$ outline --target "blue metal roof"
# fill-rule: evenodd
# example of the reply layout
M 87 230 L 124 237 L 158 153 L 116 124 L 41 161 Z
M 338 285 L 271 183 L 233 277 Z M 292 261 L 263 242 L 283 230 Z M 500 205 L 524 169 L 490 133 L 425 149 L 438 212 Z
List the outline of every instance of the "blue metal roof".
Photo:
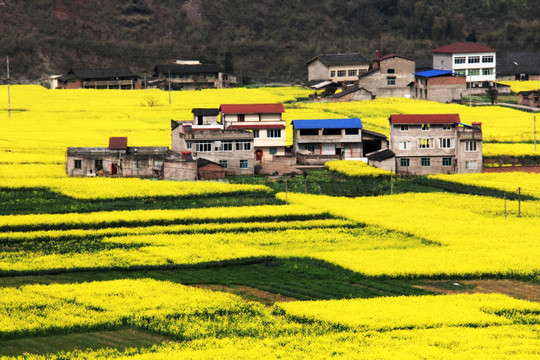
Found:
M 449 70 L 445 70 L 433 69 L 434 70 L 429 70 L 416 73 L 414 75 L 423 77 L 428 78 L 439 76 L 447 75 L 451 75 L 453 71 Z
M 293 127 L 296 129 L 329 129 L 333 128 L 337 129 L 348 128 L 363 128 L 362 122 L 360 118 L 347 118 L 345 119 L 325 119 L 303 120 L 293 120 Z

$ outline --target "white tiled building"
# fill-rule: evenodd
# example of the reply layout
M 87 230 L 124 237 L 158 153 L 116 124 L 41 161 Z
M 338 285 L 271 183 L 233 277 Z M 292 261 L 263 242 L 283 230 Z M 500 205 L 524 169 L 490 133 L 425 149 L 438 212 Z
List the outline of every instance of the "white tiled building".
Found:
M 433 56 L 433 68 L 441 70 L 451 70 L 458 75 L 466 76 L 468 86 L 477 87 L 481 87 L 484 81 L 488 81 L 492 84 L 496 79 L 496 50 L 487 46 L 475 43 L 467 42 L 458 42 L 439 48 L 432 50 Z

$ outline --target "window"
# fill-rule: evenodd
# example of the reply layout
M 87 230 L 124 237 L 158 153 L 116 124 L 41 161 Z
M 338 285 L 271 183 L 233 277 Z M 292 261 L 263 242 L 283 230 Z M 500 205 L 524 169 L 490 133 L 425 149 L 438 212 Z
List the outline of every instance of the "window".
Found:
M 492 68 L 488 68 L 490 69 L 482 69 L 482 75 L 493 75 L 493 73 L 494 73 Z
M 331 71 L 330 73 L 330 77 L 335 77 L 335 71 Z
M 478 69 L 469 69 L 468 73 L 470 77 L 471 76 L 476 76 L 480 75 L 480 70 Z
M 259 138 L 260 134 L 259 135 L 259 130 L 253 130 L 254 139 L 255 138 Z
M 418 141 L 418 148 L 421 149 L 426 149 L 433 148 L 433 142 L 431 138 L 419 138 Z
M 471 170 L 476 170 L 477 168 L 477 161 L 475 160 L 471 160 L 469 161 L 465 161 L 465 168 Z
M 269 154 L 272 155 L 276 155 L 277 153 L 277 147 L 270 147 L 269 150 Z
M 82 167 L 82 160 L 74 160 L 74 168 L 77 169 L 81 169 Z
M 471 64 L 476 63 L 480 63 L 480 56 L 469 56 L 468 59 L 468 63 Z
M 228 161 L 226 160 L 220 160 L 219 163 L 223 168 L 227 169 L 228 167 Z
M 98 171 L 103 170 L 103 160 L 95 160 L 95 170 Z
M 140 160 L 136 159 L 133 159 L 132 161 L 132 165 L 131 167 L 136 169 L 140 169 L 141 165 L 140 167 Z
M 163 160 L 159 159 L 154 159 L 154 170 L 160 170 L 162 168 L 163 164 Z
M 319 130 L 317 129 L 301 129 L 300 131 L 300 135 L 303 136 L 317 136 L 319 132 Z
M 425 131 L 429 131 L 430 129 L 430 124 L 422 124 L 421 126 L 421 130 Z
M 188 149 L 192 149 L 192 143 L 191 142 L 187 142 L 186 144 L 186 148 Z
M 456 70 L 454 71 L 457 76 L 464 76 L 462 77 L 466 76 L 466 70 Z
M 439 148 L 443 149 L 448 148 L 452 148 L 452 143 L 451 138 L 439 138 Z
M 406 158 L 404 159 L 400 159 L 400 166 L 403 167 L 409 167 L 410 165 L 410 159 Z
M 306 144 L 302 145 L 304 149 L 309 151 L 313 153 L 315 150 L 315 145 L 313 144 Z
M 466 57 L 464 56 L 456 56 L 454 59 L 454 64 L 465 64 L 466 62 Z
M 340 77 L 345 77 L 346 75 L 346 70 L 338 70 L 337 72 L 337 76 Z
M 399 141 L 398 147 L 399 145 L 399 150 L 409 150 L 411 149 L 410 142 L 408 141 L 401 141 L 400 143 Z
M 351 77 L 355 76 L 357 75 L 357 71 L 356 69 L 354 70 L 348 70 L 348 76 Z
M 245 114 L 238 114 L 237 116 L 237 120 L 240 122 L 244 122 L 245 120 Z
M 394 77 L 387 77 L 387 85 L 390 86 L 395 86 L 396 84 L 396 78 Z
M 358 135 L 359 133 L 359 129 L 353 128 L 346 128 L 345 131 L 345 135 Z
M 225 141 L 221 141 L 221 146 L 216 147 L 215 151 L 232 151 L 233 149 L 233 142 L 229 140 Z
M 395 69 L 391 68 L 388 68 L 387 71 L 388 74 L 394 74 L 395 73 Z
M 329 128 L 331 129 L 323 129 L 322 135 L 341 135 L 342 130 L 340 129 L 335 129 Z
M 270 138 L 280 138 L 281 136 L 281 129 L 268 129 L 267 132 L 267 137 Z
M 465 151 L 468 152 L 473 152 L 477 151 L 477 146 L 476 141 L 465 141 Z
M 237 141 L 236 144 L 236 150 L 239 151 L 247 151 L 251 150 L 251 142 L 247 141 Z
M 195 151 L 198 152 L 208 152 L 212 151 L 212 141 L 198 141 L 200 142 L 195 142 Z
M 444 132 L 445 131 L 448 131 L 452 129 L 452 124 L 443 124 L 442 128 Z
M 451 158 L 445 157 L 447 158 L 442 158 L 442 165 L 443 167 L 447 167 L 452 165 L 452 158 Z
M 494 56 L 492 55 L 484 55 L 486 56 L 482 56 L 482 63 L 493 63 L 494 61 Z
M 240 160 L 240 167 L 241 169 L 245 169 L 248 168 L 248 160 Z
M 421 158 L 421 166 L 424 167 L 430 167 L 431 163 L 430 158 Z
M 407 131 L 409 130 L 409 126 L 407 125 L 400 125 L 400 131 Z

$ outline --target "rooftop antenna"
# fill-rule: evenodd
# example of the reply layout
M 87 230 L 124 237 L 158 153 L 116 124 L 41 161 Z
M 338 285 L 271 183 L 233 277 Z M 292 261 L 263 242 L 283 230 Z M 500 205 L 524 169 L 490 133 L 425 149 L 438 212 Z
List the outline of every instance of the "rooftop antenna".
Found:
M 7 67 L 7 80 L 8 98 L 8 116 L 10 119 L 11 115 L 11 111 L 10 96 L 10 73 L 9 60 L 9 56 L 6 57 Z

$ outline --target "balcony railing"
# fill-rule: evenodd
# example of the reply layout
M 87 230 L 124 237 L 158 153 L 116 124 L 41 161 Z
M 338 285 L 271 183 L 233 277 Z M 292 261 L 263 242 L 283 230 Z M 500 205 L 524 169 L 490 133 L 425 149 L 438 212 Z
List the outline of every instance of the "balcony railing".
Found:
M 104 87 L 102 86 L 110 87 L 131 86 L 135 85 L 133 80 L 109 80 L 107 81 L 84 81 L 83 83 L 83 87 Z

